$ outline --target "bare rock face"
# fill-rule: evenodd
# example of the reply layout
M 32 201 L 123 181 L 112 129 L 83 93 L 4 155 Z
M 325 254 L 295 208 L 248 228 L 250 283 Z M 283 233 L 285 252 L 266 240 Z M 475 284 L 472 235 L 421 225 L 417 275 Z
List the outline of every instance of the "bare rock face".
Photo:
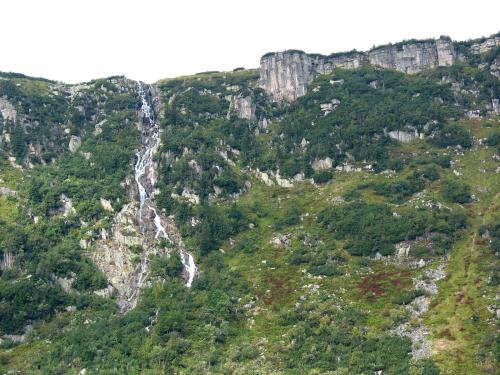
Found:
M 75 280 L 75 278 L 73 277 L 69 278 L 59 277 L 54 277 L 54 279 L 59 286 L 67 293 L 69 294 L 70 293 L 73 291 L 72 286 Z
M 292 50 L 267 54 L 262 57 L 260 63 L 260 79 L 259 84 L 274 101 L 282 101 L 291 102 L 307 93 L 308 86 L 317 74 L 329 74 L 336 68 L 355 69 L 366 63 L 385 68 L 390 68 L 406 73 L 411 74 L 440 66 L 449 66 L 455 63 L 456 55 L 452 40 L 446 37 L 442 37 L 437 40 L 408 42 L 396 45 L 390 45 L 378 47 L 366 52 L 348 52 L 326 56 L 315 54 L 308 54 L 302 51 Z
M 275 101 L 292 101 L 306 94 L 307 87 L 314 77 L 312 67 L 311 58 L 305 53 L 301 51 L 284 51 L 265 55 L 261 58 L 260 69 L 260 85 Z
M 492 109 L 492 114 L 495 115 L 499 115 L 500 113 L 500 99 L 492 99 L 492 103 L 491 107 Z
M 432 268 L 425 270 L 421 276 L 413 280 L 415 289 L 423 291 L 425 294 L 418 297 L 405 306 L 406 309 L 410 315 L 410 321 L 403 323 L 391 330 L 392 334 L 409 338 L 412 342 L 412 356 L 416 359 L 422 359 L 430 357 L 432 352 L 432 344 L 430 338 L 430 331 L 424 324 L 422 318 L 425 313 L 429 308 L 431 298 L 438 293 L 438 287 L 437 282 L 445 277 L 445 263 L 441 263 L 437 268 Z
M 286 101 L 290 102 L 306 94 L 308 85 L 311 83 L 315 75 L 331 73 L 335 68 L 339 67 L 349 69 L 358 68 L 364 60 L 364 56 L 360 53 L 351 53 L 332 56 L 313 55 L 309 55 L 302 51 L 292 50 L 289 51 L 265 54 L 261 59 L 260 70 L 260 86 L 276 101 Z
M 500 78 L 500 56 L 499 56 L 495 59 L 493 60 L 490 66 L 490 73 L 498 78 Z
M 0 196 L 8 197 L 17 195 L 17 191 L 11 189 L 3 186 L 0 186 Z
M 16 259 L 16 255 L 11 252 L 5 252 L 4 251 L 3 256 L 0 260 L 0 270 L 5 270 L 13 268 Z
M 77 136 L 71 136 L 70 141 L 68 147 L 69 151 L 72 153 L 76 152 L 81 146 L 81 138 Z
M 333 99 L 329 102 L 320 104 L 320 109 L 323 113 L 324 117 L 325 116 L 334 111 L 340 104 L 341 103 L 340 100 L 336 99 Z
M 76 212 L 75 208 L 73 207 L 72 200 L 65 195 L 66 194 L 61 194 L 60 199 L 62 206 L 59 211 L 61 211 L 63 216 L 66 217 L 72 214 L 75 214 Z
M 135 222 L 136 218 L 136 207 L 132 204 L 128 204 L 116 215 L 110 235 L 103 232 L 100 239 L 96 241 L 89 255 L 92 260 L 106 275 L 110 285 L 102 291 L 98 291 L 97 295 L 112 295 L 115 290 L 118 297 L 118 303 L 123 312 L 135 306 L 138 289 L 143 277 L 142 271 L 144 267 L 141 262 L 144 254 L 135 254 L 130 250 L 134 246 L 149 248 L 145 242 L 145 238 L 140 232 Z
M 476 43 L 471 46 L 471 51 L 474 53 L 483 53 L 488 51 L 500 45 L 500 35 L 496 35 L 486 39 L 479 43 Z
M 367 53 L 370 64 L 386 68 L 391 68 L 405 73 L 412 74 L 417 73 L 423 70 L 434 68 L 440 66 L 449 66 L 454 64 L 456 57 L 452 41 L 448 38 L 441 38 L 435 41 L 414 42 L 406 44 L 391 46 L 384 46 L 373 49 Z
M 333 166 L 333 160 L 329 157 L 327 157 L 323 159 L 315 159 L 312 163 L 312 167 L 315 171 L 331 169 Z
M 112 212 L 114 212 L 111 201 L 107 200 L 108 199 L 101 198 L 100 201 L 101 207 L 106 210 Z
M 352 52 L 348 53 L 338 54 L 328 56 L 314 55 L 310 55 L 313 65 L 314 71 L 319 74 L 328 74 L 332 72 L 335 68 L 354 69 L 358 68 L 366 61 L 364 53 Z
M 409 130 L 411 131 L 398 130 L 387 132 L 387 135 L 391 138 L 403 143 L 407 143 L 413 141 L 417 139 L 423 139 L 424 135 L 424 134 L 420 133 L 415 129 Z
M 251 96 L 234 95 L 230 95 L 225 98 L 230 102 L 230 104 L 227 116 L 229 118 L 232 113 L 236 114 L 237 117 L 243 119 L 251 120 L 255 118 L 255 106 L 253 103 Z
M 15 122 L 17 115 L 17 113 L 13 105 L 7 100 L 1 97 L 0 98 L 0 113 L 4 120 L 9 120 Z

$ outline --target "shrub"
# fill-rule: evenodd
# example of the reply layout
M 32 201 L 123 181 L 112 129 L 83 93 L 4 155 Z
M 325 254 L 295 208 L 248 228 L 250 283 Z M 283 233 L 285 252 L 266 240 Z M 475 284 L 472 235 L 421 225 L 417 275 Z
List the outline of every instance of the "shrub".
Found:
M 314 182 L 318 184 L 322 184 L 327 182 L 331 180 L 333 176 L 331 171 L 326 170 L 322 170 L 314 173 L 313 178 Z
M 292 177 L 296 175 L 301 172 L 301 170 L 302 164 L 300 160 L 294 158 L 290 158 L 283 162 L 280 167 L 280 174 L 285 177 Z
M 436 164 L 444 168 L 448 168 L 451 167 L 451 157 L 447 155 L 439 155 L 441 156 L 437 156 L 433 159 Z
M 440 177 L 439 173 L 436 167 L 434 166 L 427 166 L 422 172 L 422 176 L 426 179 L 430 181 L 434 181 L 439 179 Z
M 152 275 L 164 278 L 173 277 L 173 278 L 178 277 L 181 273 L 183 269 L 183 265 L 181 260 L 180 255 L 177 251 L 171 251 L 168 256 L 154 256 L 151 260 L 151 273 Z
M 393 302 L 396 304 L 402 305 L 406 305 L 412 301 L 416 298 L 420 296 L 425 295 L 425 291 L 421 289 L 417 289 L 415 290 L 405 291 L 401 293 L 394 297 Z
M 458 203 L 468 203 L 472 201 L 471 196 L 470 187 L 464 183 L 452 180 L 446 180 L 443 184 L 441 191 L 445 199 L 451 202 Z
M 356 190 L 349 190 L 351 191 L 347 191 L 343 196 L 343 198 L 347 201 L 351 201 L 360 199 L 362 196 L 360 192 Z
M 413 239 L 426 233 L 438 232 L 441 234 L 433 237 L 434 242 L 444 242 L 439 244 L 442 248 L 448 248 L 451 241 L 450 235 L 465 225 L 463 215 L 459 214 L 433 211 L 424 209 L 412 210 L 395 215 L 387 204 L 371 203 L 366 203 L 362 201 L 355 201 L 338 206 L 326 208 L 318 216 L 318 221 L 324 228 L 331 230 L 337 239 L 346 240 L 345 245 L 346 250 L 353 255 L 373 256 L 378 252 L 383 255 L 388 255 L 394 252 L 394 243 L 409 239 Z
M 433 137 L 428 137 L 428 142 L 435 146 L 443 148 L 450 146 L 460 146 L 465 148 L 469 148 L 472 144 L 472 140 L 469 132 L 465 129 L 457 125 L 446 125 L 441 129 L 440 129 L 435 132 Z

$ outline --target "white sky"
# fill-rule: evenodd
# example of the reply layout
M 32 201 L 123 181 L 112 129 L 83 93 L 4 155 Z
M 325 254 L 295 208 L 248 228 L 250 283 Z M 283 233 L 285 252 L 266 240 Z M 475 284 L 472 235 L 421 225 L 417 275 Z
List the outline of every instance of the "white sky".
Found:
M 164 78 L 211 70 L 231 70 L 239 65 L 248 68 L 258 67 L 260 56 L 267 52 L 293 48 L 326 54 L 352 49 L 365 50 L 377 45 L 413 38 L 438 37 L 443 34 L 450 35 L 455 41 L 490 35 L 500 31 L 500 0 L 451 1 L 437 0 L 400 1 L 374 0 L 359 1 L 281 0 L 182 0 L 135 0 L 0 0 L 0 71 L 13 71 L 72 83 L 113 75 L 124 74 L 130 78 L 151 82 Z

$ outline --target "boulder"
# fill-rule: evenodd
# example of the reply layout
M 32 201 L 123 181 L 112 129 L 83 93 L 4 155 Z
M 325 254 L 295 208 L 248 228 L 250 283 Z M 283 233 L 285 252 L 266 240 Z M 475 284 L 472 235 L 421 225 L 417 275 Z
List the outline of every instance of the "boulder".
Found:
M 71 153 L 75 153 L 81 146 L 82 142 L 80 137 L 72 135 L 69 143 L 68 148 Z

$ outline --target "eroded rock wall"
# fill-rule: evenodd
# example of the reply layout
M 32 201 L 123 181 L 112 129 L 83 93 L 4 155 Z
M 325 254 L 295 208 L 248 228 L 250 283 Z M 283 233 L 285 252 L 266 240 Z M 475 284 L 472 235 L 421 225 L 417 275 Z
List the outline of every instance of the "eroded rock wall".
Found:
M 350 52 L 326 56 L 315 54 L 308 54 L 302 51 L 294 50 L 266 54 L 260 60 L 260 85 L 274 101 L 284 101 L 291 102 L 307 93 L 308 86 L 317 74 L 329 74 L 336 68 L 355 69 L 364 64 L 368 64 L 396 70 L 406 73 L 411 74 L 440 66 L 449 66 L 455 64 L 456 54 L 453 43 L 448 37 L 442 37 L 438 40 L 416 41 L 378 47 L 366 52 Z
M 392 46 L 384 46 L 373 49 L 368 52 L 368 60 L 370 64 L 381 67 L 394 69 L 405 73 L 412 74 L 440 66 L 449 66 L 454 64 L 456 56 L 452 41 L 447 38 L 441 38 L 434 41 L 429 41 L 404 43 Z

